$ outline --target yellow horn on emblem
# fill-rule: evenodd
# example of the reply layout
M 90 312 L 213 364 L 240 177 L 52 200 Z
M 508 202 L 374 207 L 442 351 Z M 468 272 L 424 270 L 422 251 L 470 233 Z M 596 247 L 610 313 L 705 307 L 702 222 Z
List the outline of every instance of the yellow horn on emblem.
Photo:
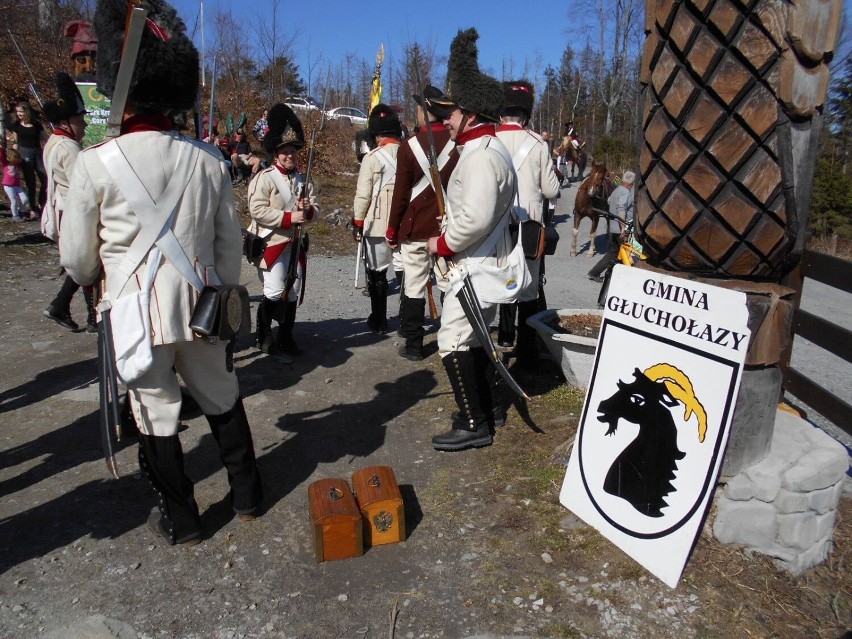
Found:
M 688 421 L 694 412 L 698 422 L 698 435 L 700 443 L 704 441 L 707 428 L 707 416 L 704 408 L 696 396 L 691 382 L 684 372 L 671 365 L 662 363 L 650 367 L 643 373 L 653 381 L 664 380 L 667 389 L 673 397 L 684 404 L 684 421 Z

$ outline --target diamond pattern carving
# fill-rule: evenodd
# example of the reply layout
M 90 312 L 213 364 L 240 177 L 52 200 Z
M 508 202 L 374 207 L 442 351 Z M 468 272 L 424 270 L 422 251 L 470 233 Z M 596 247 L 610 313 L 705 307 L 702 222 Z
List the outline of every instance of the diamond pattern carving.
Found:
M 685 136 L 679 134 L 674 136 L 664 151 L 662 158 L 668 165 L 675 174 L 679 173 L 683 167 L 697 155 L 697 150 L 687 141 Z
M 739 50 L 748 53 L 744 56 L 747 62 L 755 71 L 760 72 L 780 56 L 780 52 L 773 42 L 751 23 L 747 23 L 744 28 L 736 44 Z
M 706 32 L 702 32 L 695 41 L 687 56 L 686 61 L 696 73 L 700 76 L 703 81 L 706 81 L 710 72 L 715 66 L 717 61 L 723 54 L 724 50 L 717 41 L 710 37 Z
M 733 183 L 729 183 L 726 187 L 710 204 L 717 215 L 723 219 L 737 232 L 739 236 L 743 237 L 747 230 L 754 222 L 755 218 L 761 215 L 761 211 L 746 198 Z
M 690 166 L 688 170 L 683 176 L 684 182 L 688 185 L 705 201 L 709 201 L 723 184 L 723 177 L 708 159 L 702 155 Z
M 760 138 L 764 138 L 777 122 L 777 103 L 769 91 L 761 84 L 756 84 L 753 88 L 737 107 L 736 112 L 744 121 L 749 122 L 753 132 Z
M 725 122 L 725 126 L 714 139 L 708 149 L 713 158 L 731 175 L 744 157 L 754 149 L 756 143 L 746 130 L 735 121 L 731 120 Z
M 691 223 L 694 218 L 698 215 L 699 207 L 696 203 L 684 190 L 682 186 L 676 186 L 660 207 L 676 227 L 680 229 L 686 229 Z
M 681 7 L 676 20 L 670 32 L 670 36 L 671 40 L 681 54 L 686 54 L 688 46 L 693 37 L 700 27 L 695 19 L 689 11 L 685 7 Z
M 674 183 L 674 178 L 661 164 L 657 164 L 645 181 L 651 201 L 658 203 L 662 202 Z
M 719 0 L 715 4 L 709 15 L 709 20 L 719 31 L 726 40 L 730 40 L 738 25 L 742 19 L 742 14 L 732 3 L 727 0 Z
M 689 237 L 693 246 L 700 247 L 705 254 L 714 262 L 721 262 L 726 254 L 730 252 L 735 245 L 739 244 L 740 239 L 714 220 L 705 212 L 689 229 Z
M 726 54 L 714 73 L 709 85 L 724 103 L 729 104 L 735 101 L 752 78 L 752 74 L 738 61 L 731 54 Z
M 781 172 L 780 167 L 763 149 L 758 149 L 746 165 L 736 176 L 746 189 L 751 191 L 758 202 L 765 204 L 769 202 L 772 196 L 781 186 Z
M 699 145 L 704 144 L 710 134 L 725 115 L 723 109 L 713 100 L 705 94 L 699 97 L 699 98 L 691 109 L 684 123 L 684 129 Z
M 698 93 L 698 88 L 688 73 L 683 68 L 679 68 L 674 82 L 663 99 L 663 103 L 669 113 L 674 119 L 679 121 L 681 114 L 685 108 L 694 98 Z
M 672 136 L 674 132 L 674 127 L 665 114 L 663 109 L 658 108 L 645 132 L 646 141 L 654 152 L 659 152 Z
M 661 93 L 665 85 L 677 68 L 677 61 L 667 45 L 663 50 L 655 67 L 652 73 L 651 80 L 652 85 L 657 94 Z

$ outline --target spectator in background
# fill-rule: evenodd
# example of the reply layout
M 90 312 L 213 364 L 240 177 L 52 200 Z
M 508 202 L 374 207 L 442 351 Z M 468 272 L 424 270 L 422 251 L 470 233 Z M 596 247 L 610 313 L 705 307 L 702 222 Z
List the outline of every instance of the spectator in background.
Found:
M 3 187 L 10 203 L 12 219 L 16 221 L 23 221 L 27 219 L 26 213 L 31 207 L 26 193 L 21 186 L 21 176 L 22 172 L 20 155 L 16 150 L 0 147 L 0 164 L 3 174 Z M 36 219 L 35 212 L 29 212 L 29 219 Z
M 241 129 L 237 131 L 235 144 L 233 146 L 231 158 L 235 180 L 235 185 L 245 182 L 248 177 L 257 173 L 261 167 L 261 161 L 259 157 L 255 156 L 249 142 L 245 131 Z
M 268 117 L 268 110 L 264 109 L 261 118 L 256 123 L 253 129 L 253 134 L 257 141 L 261 143 L 268 132 L 269 128 L 267 119 Z
M 21 156 L 23 176 L 31 207 L 42 207 L 46 200 L 46 193 L 47 181 L 43 163 L 42 148 L 48 136 L 41 124 L 33 116 L 33 111 L 28 101 L 21 101 L 16 105 L 15 112 L 16 119 L 9 125 L 9 130 L 15 133 L 17 137 L 17 150 Z M 36 191 L 36 175 L 39 180 L 39 187 Z

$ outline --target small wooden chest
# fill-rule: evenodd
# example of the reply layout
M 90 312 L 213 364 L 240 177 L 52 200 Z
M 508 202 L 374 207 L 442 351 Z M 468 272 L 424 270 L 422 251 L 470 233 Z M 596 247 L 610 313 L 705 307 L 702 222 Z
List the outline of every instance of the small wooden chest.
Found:
M 406 537 L 406 528 L 403 502 L 397 482 L 392 469 L 387 466 L 375 466 L 362 469 L 353 474 L 352 483 L 363 520 L 363 527 L 366 545 L 373 546 L 404 541 Z
M 316 481 L 309 485 L 308 490 L 310 515 L 314 531 L 315 557 L 317 562 L 355 557 L 363 555 L 363 536 L 361 515 L 355 498 L 347 482 L 343 478 L 330 478 Z

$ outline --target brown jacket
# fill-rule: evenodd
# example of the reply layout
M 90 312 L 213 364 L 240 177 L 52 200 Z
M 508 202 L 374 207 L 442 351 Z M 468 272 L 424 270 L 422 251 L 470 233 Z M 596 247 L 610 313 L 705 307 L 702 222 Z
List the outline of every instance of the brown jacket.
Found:
M 414 140 L 401 144 L 397 157 L 397 170 L 394 190 L 388 223 L 388 238 L 396 231 L 395 239 L 399 242 L 414 241 L 423 241 L 440 234 L 439 213 L 435 193 L 429 185 L 411 202 L 411 191 L 424 173 L 415 157 L 410 144 Z M 433 122 L 433 134 L 436 150 L 438 155 L 450 139 L 449 132 L 442 124 Z M 440 173 L 442 185 L 446 189 L 450 176 L 458 161 L 458 151 L 453 149 L 447 162 Z M 423 128 L 418 133 L 415 138 L 428 155 L 429 144 L 427 131 Z

